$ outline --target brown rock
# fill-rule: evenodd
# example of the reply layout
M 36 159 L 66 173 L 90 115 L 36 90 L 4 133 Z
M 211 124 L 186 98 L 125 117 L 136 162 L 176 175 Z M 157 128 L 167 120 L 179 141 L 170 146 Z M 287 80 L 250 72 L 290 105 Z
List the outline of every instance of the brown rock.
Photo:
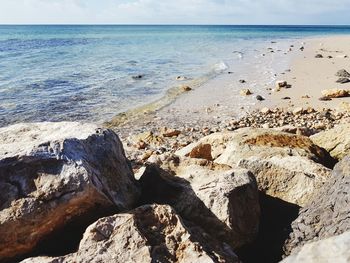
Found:
M 195 147 L 194 147 L 188 155 L 191 158 L 196 158 L 205 159 L 210 161 L 213 159 L 211 155 L 211 145 L 209 144 L 199 144 Z

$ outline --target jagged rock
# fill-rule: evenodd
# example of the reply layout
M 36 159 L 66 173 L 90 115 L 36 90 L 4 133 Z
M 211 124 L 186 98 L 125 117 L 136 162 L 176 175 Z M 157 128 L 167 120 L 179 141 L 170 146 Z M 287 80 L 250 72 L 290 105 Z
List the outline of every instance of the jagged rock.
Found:
M 334 161 L 325 150 L 317 146 L 307 137 L 291 134 L 273 130 L 245 128 L 234 132 L 220 133 L 212 134 L 199 140 L 199 142 L 191 144 L 175 153 L 180 156 L 186 156 L 195 147 L 199 144 L 210 144 L 212 149 L 212 157 L 216 163 L 231 165 L 231 167 L 240 166 L 251 170 L 256 177 L 258 182 L 259 189 L 268 194 L 286 201 L 300 205 L 304 205 L 306 201 L 310 198 L 315 188 L 329 178 L 330 174 L 330 170 L 324 166 L 333 167 Z
M 336 73 L 337 78 L 338 77 L 347 78 L 350 78 L 350 73 L 348 72 L 344 69 L 340 70 Z
M 321 92 L 323 97 L 330 98 L 336 98 L 345 97 L 349 96 L 349 92 L 348 90 L 340 89 L 334 88 L 336 89 L 330 89 L 324 90 Z
M 350 199 L 350 158 L 346 157 L 334 167 L 332 176 L 314 196 L 305 207 L 301 210 L 297 219 L 292 224 L 292 232 L 288 241 L 286 242 L 285 249 L 287 255 L 298 250 L 306 243 L 319 240 L 341 234 L 350 230 L 350 219 L 349 215 Z
M 299 252 L 291 255 L 283 260 L 281 263 L 323 263 L 332 262 L 345 263 L 349 262 L 350 256 L 350 232 L 346 232 L 342 234 L 315 242 L 310 243 L 303 246 Z
M 344 124 L 336 126 L 332 129 L 320 132 L 310 137 L 313 142 L 317 145 L 327 150 L 331 155 L 333 157 L 337 159 L 341 159 L 350 154 L 350 139 L 349 135 L 350 129 L 350 124 Z
M 219 165 L 203 159 L 180 158 L 171 154 L 168 158 L 163 161 L 160 167 L 154 164 L 148 165 L 144 173 L 139 180 L 142 190 L 141 200 L 146 203 L 158 203 L 171 205 L 183 218 L 192 222 L 206 230 L 211 235 L 230 244 L 234 249 L 250 242 L 255 238 L 258 232 L 259 219 L 260 211 L 256 181 L 253 175 L 247 170 L 238 168 L 233 169 L 225 165 Z
M 147 205 L 138 208 L 125 214 L 117 214 L 113 216 L 102 218 L 88 227 L 81 241 L 78 251 L 69 255 L 55 258 L 43 257 L 26 259 L 21 263 L 51 263 L 58 262 L 62 263 L 75 262 L 79 263 L 88 262 L 178 262 L 233 262 L 239 262 L 237 257 L 230 247 L 226 244 L 209 237 L 200 229 L 191 229 L 185 226 L 182 220 L 170 206 L 160 205 Z
M 122 211 L 132 208 L 139 196 L 139 191 L 135 184 L 132 172 L 125 157 L 122 145 L 117 135 L 110 130 L 99 129 L 95 125 L 65 122 L 59 123 L 18 124 L 0 129 L 0 259 L 13 257 L 27 252 L 33 249 L 39 241 L 78 216 L 84 217 L 106 211 Z

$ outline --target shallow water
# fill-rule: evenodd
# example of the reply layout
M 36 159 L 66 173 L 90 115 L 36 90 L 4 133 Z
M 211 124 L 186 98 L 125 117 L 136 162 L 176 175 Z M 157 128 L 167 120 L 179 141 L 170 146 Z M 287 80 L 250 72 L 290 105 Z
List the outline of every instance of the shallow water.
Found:
M 350 27 L 311 27 L 249 26 L 0 26 L 0 126 L 23 121 L 45 121 L 78 120 L 102 122 L 111 118 L 116 114 L 161 98 L 169 88 L 182 84 L 174 79 L 179 75 L 189 77 L 192 81 L 198 79 L 205 80 L 223 72 L 239 70 L 242 66 L 242 58 L 245 65 L 256 64 L 258 51 L 273 41 L 280 41 L 327 34 L 341 34 L 350 33 Z M 138 75 L 142 75 L 141 79 L 133 79 Z

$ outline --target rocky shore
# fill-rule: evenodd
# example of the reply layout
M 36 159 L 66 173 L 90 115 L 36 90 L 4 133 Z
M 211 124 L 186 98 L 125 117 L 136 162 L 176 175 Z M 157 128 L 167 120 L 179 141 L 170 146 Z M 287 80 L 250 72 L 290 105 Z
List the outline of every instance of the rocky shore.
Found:
M 237 120 L 219 123 L 214 128 L 205 125 L 164 127 L 148 125 L 139 133 L 120 132 L 120 140 L 116 132 L 93 125 L 67 122 L 57 123 L 18 124 L 0 129 L 0 262 L 172 262 L 296 262 L 326 262 L 335 258 L 343 263 L 349 258 L 350 204 L 349 158 L 350 146 L 348 139 L 350 113 L 326 109 L 319 111 L 309 108 L 290 111 L 264 108 Z

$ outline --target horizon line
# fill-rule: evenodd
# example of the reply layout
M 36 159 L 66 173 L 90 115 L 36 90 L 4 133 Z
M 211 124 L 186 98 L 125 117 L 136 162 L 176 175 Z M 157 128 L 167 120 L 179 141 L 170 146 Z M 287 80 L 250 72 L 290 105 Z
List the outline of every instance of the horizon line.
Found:
M 94 23 L 96 24 L 90 23 L 46 23 L 31 23 L 33 24 L 27 23 L 18 23 L 20 24 L 12 23 L 0 23 L 0 26 L 306 26 L 321 27 L 328 26 L 332 27 L 333 26 L 346 27 L 350 26 L 350 24 L 169 24 L 163 23 L 165 24 L 156 23 L 145 24 L 117 23 Z

